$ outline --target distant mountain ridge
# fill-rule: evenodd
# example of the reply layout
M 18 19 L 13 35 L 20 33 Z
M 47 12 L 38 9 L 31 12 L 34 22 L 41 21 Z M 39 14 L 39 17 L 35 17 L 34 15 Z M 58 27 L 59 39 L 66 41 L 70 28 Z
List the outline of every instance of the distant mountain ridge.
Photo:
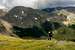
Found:
M 42 9 L 42 11 L 51 12 L 56 10 L 60 10 L 64 9 L 71 12 L 75 12 L 75 7 L 55 7 L 53 8 L 48 8 Z

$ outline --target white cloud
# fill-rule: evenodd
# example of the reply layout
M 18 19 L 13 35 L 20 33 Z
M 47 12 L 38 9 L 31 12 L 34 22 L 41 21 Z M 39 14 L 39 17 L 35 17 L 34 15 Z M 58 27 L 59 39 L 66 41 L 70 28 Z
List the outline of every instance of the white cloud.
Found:
M 37 8 L 44 8 L 51 7 L 64 6 L 72 6 L 73 5 L 74 7 L 75 3 L 75 0 L 0 0 L 0 5 L 2 5 L 6 7 L 11 8 L 15 6 L 20 6 L 31 7 L 36 9 Z
M 8 1 L 6 4 L 7 8 L 8 7 L 21 6 L 29 7 L 36 8 L 37 7 L 36 2 L 37 4 L 37 0 L 15 0 L 11 1 Z

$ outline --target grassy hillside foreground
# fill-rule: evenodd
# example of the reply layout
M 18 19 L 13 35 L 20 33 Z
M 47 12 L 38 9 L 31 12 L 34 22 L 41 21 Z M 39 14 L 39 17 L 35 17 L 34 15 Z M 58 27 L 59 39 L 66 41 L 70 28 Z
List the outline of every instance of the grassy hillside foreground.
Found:
M 69 42 L 71 41 L 67 42 L 69 41 L 63 41 L 51 40 L 52 41 L 44 40 L 24 40 L 17 38 L 12 37 L 3 35 L 0 34 L 0 50 L 75 50 L 75 43 L 73 42 Z

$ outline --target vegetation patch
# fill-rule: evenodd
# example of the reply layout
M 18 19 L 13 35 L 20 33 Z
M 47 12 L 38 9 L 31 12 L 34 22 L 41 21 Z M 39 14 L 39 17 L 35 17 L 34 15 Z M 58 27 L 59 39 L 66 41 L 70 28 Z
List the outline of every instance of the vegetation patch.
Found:
M 52 39 L 54 40 L 33 40 L 35 39 L 30 40 L 27 40 L 23 39 L 25 40 L 18 38 L 16 38 L 4 35 L 0 35 L 0 50 L 75 50 L 75 42 L 67 41 L 59 41 Z

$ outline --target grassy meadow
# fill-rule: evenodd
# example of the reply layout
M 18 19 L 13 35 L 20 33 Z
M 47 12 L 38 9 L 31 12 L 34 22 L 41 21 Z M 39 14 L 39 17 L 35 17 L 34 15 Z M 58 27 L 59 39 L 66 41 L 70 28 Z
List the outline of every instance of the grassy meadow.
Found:
M 33 40 L 35 39 L 30 40 L 17 38 L 12 37 L 4 35 L 1 35 L 0 33 L 0 50 L 75 50 L 75 42 L 67 41 L 58 41 L 54 39 L 50 40 Z

